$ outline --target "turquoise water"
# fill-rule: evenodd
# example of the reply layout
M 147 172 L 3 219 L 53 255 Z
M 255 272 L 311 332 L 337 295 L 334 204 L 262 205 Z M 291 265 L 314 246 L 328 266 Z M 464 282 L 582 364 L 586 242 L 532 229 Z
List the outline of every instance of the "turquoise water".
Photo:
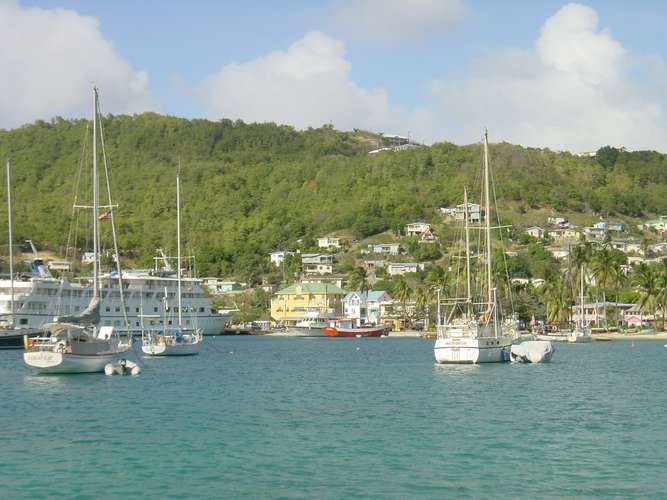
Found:
M 662 342 L 614 342 L 558 346 L 551 364 L 537 365 L 436 366 L 433 361 L 432 342 L 415 339 L 310 339 L 263 337 L 208 337 L 206 349 L 199 357 L 142 359 L 143 373 L 137 377 L 107 377 L 103 375 L 35 376 L 21 363 L 21 351 L 0 351 L 0 379 L 2 386 L 0 445 L 0 496 L 7 498 L 75 497 L 80 498 L 154 497 L 297 498 L 434 498 L 665 497 L 667 490 L 667 401 L 666 380 L 667 352 Z

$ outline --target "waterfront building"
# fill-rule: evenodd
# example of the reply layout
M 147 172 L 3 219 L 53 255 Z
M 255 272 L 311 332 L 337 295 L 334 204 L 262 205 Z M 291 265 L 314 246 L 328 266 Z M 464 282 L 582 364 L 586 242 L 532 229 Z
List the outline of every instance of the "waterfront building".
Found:
M 302 282 L 296 283 L 276 292 L 271 301 L 271 320 L 288 325 L 292 325 L 314 315 L 322 317 L 328 317 L 342 314 L 342 299 L 347 293 L 336 285 L 325 283 L 309 283 Z
M 356 326 L 381 324 L 382 310 L 390 305 L 393 305 L 393 300 L 387 291 L 355 291 L 347 294 L 343 299 L 343 315 L 347 318 L 355 321 Z

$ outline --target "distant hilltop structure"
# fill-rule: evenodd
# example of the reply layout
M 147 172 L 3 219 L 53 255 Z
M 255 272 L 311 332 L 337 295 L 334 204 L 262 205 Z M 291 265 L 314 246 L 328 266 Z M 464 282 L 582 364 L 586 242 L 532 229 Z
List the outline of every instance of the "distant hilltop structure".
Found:
M 395 134 L 385 134 L 383 133 L 379 135 L 378 146 L 377 148 L 368 152 L 369 155 L 373 155 L 383 151 L 400 151 L 422 146 L 422 144 L 418 143 L 410 138 L 409 136 L 403 136 Z

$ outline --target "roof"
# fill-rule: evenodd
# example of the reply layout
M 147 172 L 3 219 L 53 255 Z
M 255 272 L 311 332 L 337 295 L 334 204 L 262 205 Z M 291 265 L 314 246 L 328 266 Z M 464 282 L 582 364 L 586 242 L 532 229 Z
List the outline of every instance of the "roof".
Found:
M 361 300 L 370 301 L 376 301 L 381 299 L 383 295 L 387 293 L 387 292 L 383 290 L 377 291 L 370 290 L 372 291 L 365 291 L 363 294 L 359 291 L 351 292 L 346 295 L 342 300 L 347 300 L 351 299 L 353 295 L 358 295 Z
M 295 295 L 297 286 L 301 286 L 302 293 L 311 294 L 343 295 L 347 293 L 337 286 L 332 284 L 322 283 L 296 283 L 274 293 L 277 295 Z

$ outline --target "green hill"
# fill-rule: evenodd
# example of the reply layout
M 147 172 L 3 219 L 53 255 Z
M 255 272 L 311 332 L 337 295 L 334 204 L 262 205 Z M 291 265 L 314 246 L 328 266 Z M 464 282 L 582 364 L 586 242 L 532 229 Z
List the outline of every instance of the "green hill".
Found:
M 399 152 L 366 153 L 374 147 L 372 136 L 359 132 L 343 133 L 328 127 L 298 131 L 286 126 L 223 121 L 190 120 L 148 113 L 135 116 L 108 116 L 103 121 L 115 202 L 120 204 L 117 217 L 121 248 L 141 265 L 150 263 L 156 247 L 175 248 L 174 181 L 179 158 L 182 164 L 184 223 L 187 245 L 196 250 L 201 273 L 229 275 L 251 280 L 269 268 L 267 253 L 278 248 L 296 248 L 298 239 L 307 243 L 315 237 L 332 232 L 344 232 L 360 239 L 417 219 L 438 220 L 434 207 L 459 203 L 463 185 L 472 185 L 481 161 L 480 145 L 458 146 L 446 142 Z M 490 145 L 499 197 L 505 218 L 528 223 L 534 210 L 542 219 L 546 209 L 590 217 L 599 212 L 611 216 L 636 217 L 667 212 L 667 155 L 651 152 L 626 152 L 604 147 L 595 158 L 504 144 Z M 87 121 L 56 119 L 50 122 L 42 121 L 13 130 L 0 132 L 0 157 L 12 160 L 15 240 L 32 239 L 57 252 L 67 243 L 75 188 Z

